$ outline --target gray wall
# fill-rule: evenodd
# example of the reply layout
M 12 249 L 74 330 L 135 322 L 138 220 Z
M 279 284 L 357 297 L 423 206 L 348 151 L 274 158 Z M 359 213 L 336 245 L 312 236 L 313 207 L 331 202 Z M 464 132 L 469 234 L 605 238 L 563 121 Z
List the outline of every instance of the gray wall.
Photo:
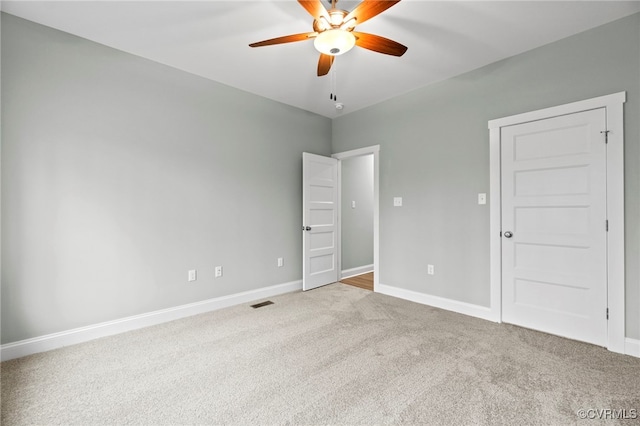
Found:
M 625 120 L 626 308 L 626 336 L 640 339 L 640 127 L 640 13 L 626 18 L 407 94 L 333 120 L 333 152 L 339 152 L 372 145 L 380 144 L 380 237 L 380 283 L 433 295 L 489 307 L 489 207 L 477 205 L 477 193 L 489 191 L 489 145 L 488 120 L 626 90 Z M 403 196 L 404 206 L 395 209 L 392 205 L 393 196 Z M 427 276 L 427 263 L 435 264 L 435 276 Z
M 305 151 L 330 156 L 331 120 L 250 94 L 12 16 L 2 14 L 2 344 L 13 341 L 301 279 L 301 153 Z M 187 283 L 188 269 L 198 269 L 198 281 Z M 224 278 L 213 279 L 215 265 L 224 266 Z M 285 257 L 285 267 L 277 268 L 276 257 Z
M 349 269 L 356 268 L 373 264 L 373 194 L 374 162 L 373 154 L 345 159 L 341 161 L 341 188 L 342 192 L 341 201 L 341 235 L 342 248 L 341 257 L 342 263 L 341 267 L 343 271 Z M 352 200 L 356 203 L 356 207 L 352 209 Z
M 625 107 L 626 261 L 627 336 L 640 339 L 640 103 L 640 15 L 636 15 L 335 119 L 332 124 L 328 119 L 261 98 L 63 33 L 2 14 L 2 315 L 2 343 L 300 279 L 301 152 L 325 154 L 381 144 L 381 283 L 485 306 L 489 305 L 488 207 L 476 205 L 477 192 L 488 192 L 488 120 L 616 92 L 628 91 Z M 199 270 L 196 283 L 186 283 L 187 269 Z M 224 278 L 213 279 L 213 266 L 224 265 Z M 404 207 L 392 208 L 392 197 L 403 196 Z M 436 265 L 436 275 L 426 275 L 427 262 Z M 276 257 L 285 257 L 285 268 L 276 268 Z

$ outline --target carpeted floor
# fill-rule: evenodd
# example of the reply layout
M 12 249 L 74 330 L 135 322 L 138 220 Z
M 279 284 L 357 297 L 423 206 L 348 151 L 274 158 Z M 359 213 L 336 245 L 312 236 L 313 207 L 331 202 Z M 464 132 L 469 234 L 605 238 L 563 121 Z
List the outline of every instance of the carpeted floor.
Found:
M 640 359 L 612 353 L 605 349 L 504 324 L 497 324 L 397 299 L 342 284 L 335 284 L 307 292 L 298 292 L 271 298 L 275 304 L 256 309 L 243 305 L 1 363 L 1 421 L 3 425 L 166 425 L 223 424 L 227 425 L 318 424 L 351 424 L 549 425 L 602 424 L 598 419 L 581 419 L 577 412 L 584 409 L 588 417 L 625 417 L 605 424 L 640 424 Z M 626 410 L 609 412 L 596 410 Z

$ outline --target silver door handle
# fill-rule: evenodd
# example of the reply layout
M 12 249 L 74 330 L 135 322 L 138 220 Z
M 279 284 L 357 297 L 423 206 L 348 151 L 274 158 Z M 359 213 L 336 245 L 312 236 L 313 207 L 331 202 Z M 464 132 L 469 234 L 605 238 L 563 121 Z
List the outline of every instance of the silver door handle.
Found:
M 308 226 L 305 227 L 304 225 L 302 228 L 303 231 L 310 231 L 312 228 Z
M 504 237 L 507 238 L 512 238 L 513 234 L 513 233 L 509 231 L 505 231 L 507 232 L 504 232 Z

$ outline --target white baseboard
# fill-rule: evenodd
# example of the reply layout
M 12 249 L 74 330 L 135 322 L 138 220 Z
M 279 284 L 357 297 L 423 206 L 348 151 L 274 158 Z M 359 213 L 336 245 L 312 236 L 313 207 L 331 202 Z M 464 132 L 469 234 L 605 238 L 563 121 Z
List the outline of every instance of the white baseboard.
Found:
M 495 322 L 500 322 L 496 315 L 490 308 L 449 299 L 439 297 L 387 285 L 380 283 L 376 288 L 376 292 L 422 304 L 439 308 Z M 640 358 L 640 339 L 625 338 L 625 343 L 624 354 Z
M 290 292 L 302 290 L 302 281 L 291 282 L 221 297 L 142 314 L 106 322 L 6 344 L 0 346 L 0 360 L 4 361 L 88 341 L 99 338 L 163 323 L 260 299 Z M 491 321 L 498 322 L 490 308 L 417 292 L 387 285 L 380 283 L 376 288 L 377 292 L 391 296 L 463 314 Z M 625 338 L 625 354 L 640 358 L 640 339 Z M 365 271 L 353 275 L 369 272 Z
M 374 265 L 372 264 L 370 265 L 366 265 L 341 271 L 340 278 L 341 279 L 348 278 L 354 276 L 360 275 L 374 271 Z
M 625 354 L 640 358 L 640 340 L 637 339 L 627 338 L 625 340 Z
M 418 303 L 435 307 L 495 322 L 499 322 L 499 319 L 495 318 L 495 314 L 490 308 L 482 306 L 426 294 L 387 285 L 380 283 L 376 287 L 376 292 L 411 301 Z
M 6 344 L 0 346 L 0 360 L 4 361 L 88 341 L 99 338 L 163 323 L 182 318 L 220 309 L 264 298 L 295 291 L 302 289 L 302 280 L 291 282 L 202 301 L 160 310 L 65 331 L 46 335 Z

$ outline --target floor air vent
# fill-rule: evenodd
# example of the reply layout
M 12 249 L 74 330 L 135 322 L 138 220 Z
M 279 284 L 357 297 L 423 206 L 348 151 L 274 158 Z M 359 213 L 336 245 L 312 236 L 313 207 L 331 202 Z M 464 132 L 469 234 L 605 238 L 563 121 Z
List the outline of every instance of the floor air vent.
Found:
M 273 302 L 271 301 L 267 301 L 252 305 L 250 305 L 250 306 L 255 309 L 259 308 L 273 304 Z

